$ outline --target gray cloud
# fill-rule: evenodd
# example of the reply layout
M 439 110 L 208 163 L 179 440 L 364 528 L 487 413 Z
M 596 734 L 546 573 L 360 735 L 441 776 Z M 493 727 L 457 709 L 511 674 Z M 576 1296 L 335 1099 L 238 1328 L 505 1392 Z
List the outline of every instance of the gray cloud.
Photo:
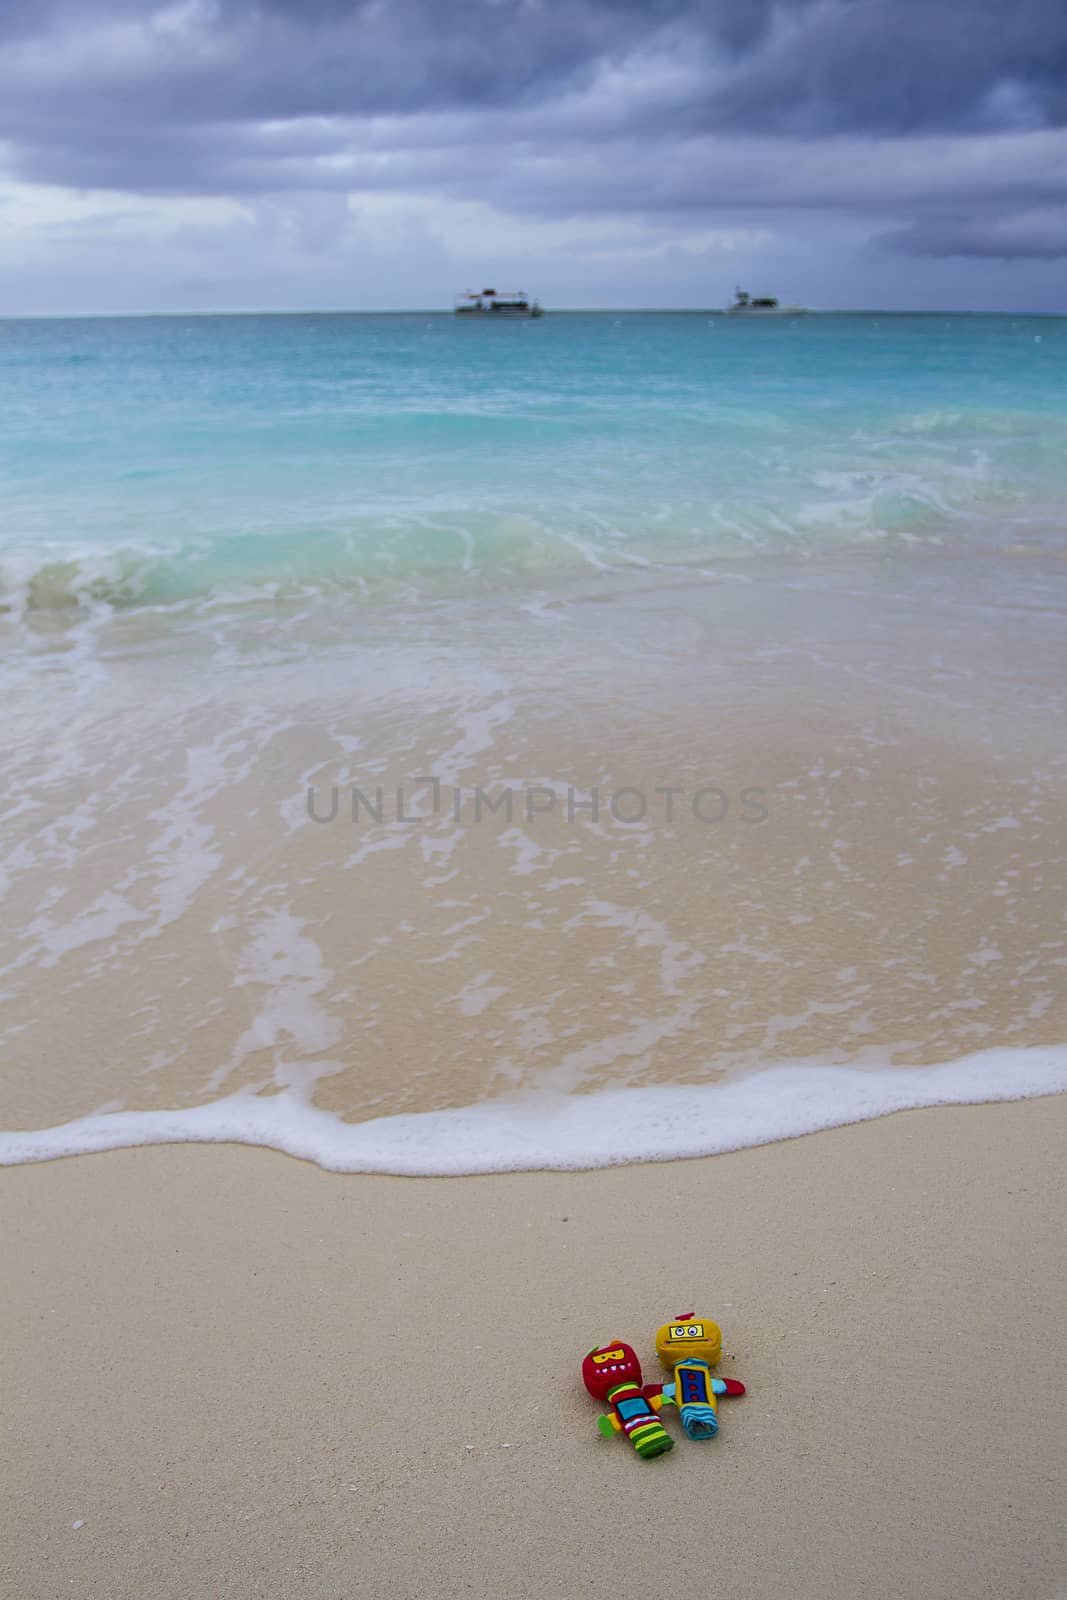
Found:
M 1067 206 L 1031 208 L 977 218 L 953 216 L 919 220 L 883 236 L 883 242 L 891 248 L 915 257 L 973 257 L 1000 260 L 1056 260 L 1067 257 Z
M 489 201 L 503 211 L 542 217 L 636 216 L 666 227 L 690 225 L 694 215 L 744 224 L 817 227 L 819 217 L 849 218 L 886 257 L 1053 260 L 1067 253 L 1067 6 L 1056 0 L 757 0 L 322 0 L 178 0 L 147 7 L 142 0 L 7 0 L 0 10 L 0 136 L 11 175 L 34 183 L 148 196 L 401 195 Z
M 898 133 L 1062 124 L 1067 114 L 1067 10 L 1059 0 L 963 0 L 934 7 L 922 0 L 588 0 L 553 7 L 542 0 L 292 0 L 188 0 L 147 10 L 132 0 L 8 0 L 0 16 L 9 49 L 0 65 L 0 124 L 6 137 L 34 144 L 45 122 L 70 131 L 108 116 L 118 122 L 237 123 L 305 117 L 362 117 L 475 107 L 503 111 L 560 97 L 627 63 L 639 82 L 641 62 L 673 60 L 686 69 L 685 85 L 663 94 L 658 110 L 673 122 L 709 130 Z M 624 75 L 616 86 L 625 113 L 628 84 Z

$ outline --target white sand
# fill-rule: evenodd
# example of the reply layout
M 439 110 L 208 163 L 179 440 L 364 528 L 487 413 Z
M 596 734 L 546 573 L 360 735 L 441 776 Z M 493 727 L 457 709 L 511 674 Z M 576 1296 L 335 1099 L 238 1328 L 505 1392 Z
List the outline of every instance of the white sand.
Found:
M 1064 1458 L 1062 1164 L 1067 1098 L 1025 1104 L 919 1112 L 711 1160 L 587 1173 L 433 1180 L 340 1178 L 269 1152 L 213 1146 L 143 1149 L 7 1171 L 0 1180 L 4 1212 L 5 1592 L 16 1600 L 399 1596 L 679 1596 L 1034 1600 L 1067 1592 L 1061 1473 Z M 720 1439 L 643 1464 L 622 1441 L 602 1441 L 577 1372 L 585 1350 L 610 1336 L 632 1339 L 657 1378 L 651 1337 L 658 1321 L 692 1307 L 724 1324 L 724 1373 L 745 1378 L 750 1395 L 723 1405 Z

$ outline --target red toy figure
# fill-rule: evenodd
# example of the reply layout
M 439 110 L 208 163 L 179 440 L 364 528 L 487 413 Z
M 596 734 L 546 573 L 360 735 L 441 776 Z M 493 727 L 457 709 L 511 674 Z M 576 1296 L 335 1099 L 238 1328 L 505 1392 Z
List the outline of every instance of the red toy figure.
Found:
M 640 1457 L 648 1459 L 670 1451 L 674 1443 L 658 1419 L 657 1413 L 662 1403 L 660 1385 L 643 1386 L 641 1365 L 633 1348 L 619 1340 L 589 1351 L 582 1364 L 582 1380 L 592 1398 L 608 1403 L 612 1410 L 598 1418 L 598 1429 L 606 1438 L 623 1431 Z

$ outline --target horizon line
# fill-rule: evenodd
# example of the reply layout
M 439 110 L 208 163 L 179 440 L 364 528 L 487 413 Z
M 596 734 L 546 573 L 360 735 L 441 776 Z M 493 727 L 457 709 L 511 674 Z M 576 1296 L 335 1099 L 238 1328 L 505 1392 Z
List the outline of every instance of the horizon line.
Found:
M 337 306 L 327 307 L 162 308 L 134 310 L 0 311 L 0 321 L 122 320 L 191 317 L 415 316 L 454 317 L 454 308 L 440 307 L 362 308 Z M 794 315 L 817 316 L 936 316 L 981 317 L 986 316 L 1067 317 L 1067 308 L 1054 310 L 1006 308 L 965 308 L 935 305 L 918 308 L 884 307 L 798 307 Z M 545 309 L 545 316 L 600 315 L 694 315 L 727 317 L 729 310 L 721 306 L 563 306 Z M 785 320 L 790 319 L 790 311 L 778 313 Z M 501 321 L 523 320 L 504 317 Z

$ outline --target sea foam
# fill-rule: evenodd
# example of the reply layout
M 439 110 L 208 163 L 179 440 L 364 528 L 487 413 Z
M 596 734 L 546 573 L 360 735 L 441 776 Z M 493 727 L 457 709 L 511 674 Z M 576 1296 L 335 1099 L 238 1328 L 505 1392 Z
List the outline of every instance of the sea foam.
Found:
M 188 1110 L 96 1114 L 48 1130 L 0 1133 L 0 1165 L 12 1165 L 137 1145 L 169 1143 L 239 1143 L 273 1148 L 333 1171 L 419 1176 L 445 1176 L 523 1170 L 573 1170 L 713 1155 L 921 1107 L 1028 1099 L 1067 1090 L 1067 1047 L 986 1050 L 942 1065 L 867 1070 L 807 1063 L 772 1067 L 743 1078 L 712 1084 L 611 1089 L 578 1096 L 532 1092 L 455 1109 L 391 1116 L 351 1125 L 290 1092 L 263 1097 L 247 1090 Z

